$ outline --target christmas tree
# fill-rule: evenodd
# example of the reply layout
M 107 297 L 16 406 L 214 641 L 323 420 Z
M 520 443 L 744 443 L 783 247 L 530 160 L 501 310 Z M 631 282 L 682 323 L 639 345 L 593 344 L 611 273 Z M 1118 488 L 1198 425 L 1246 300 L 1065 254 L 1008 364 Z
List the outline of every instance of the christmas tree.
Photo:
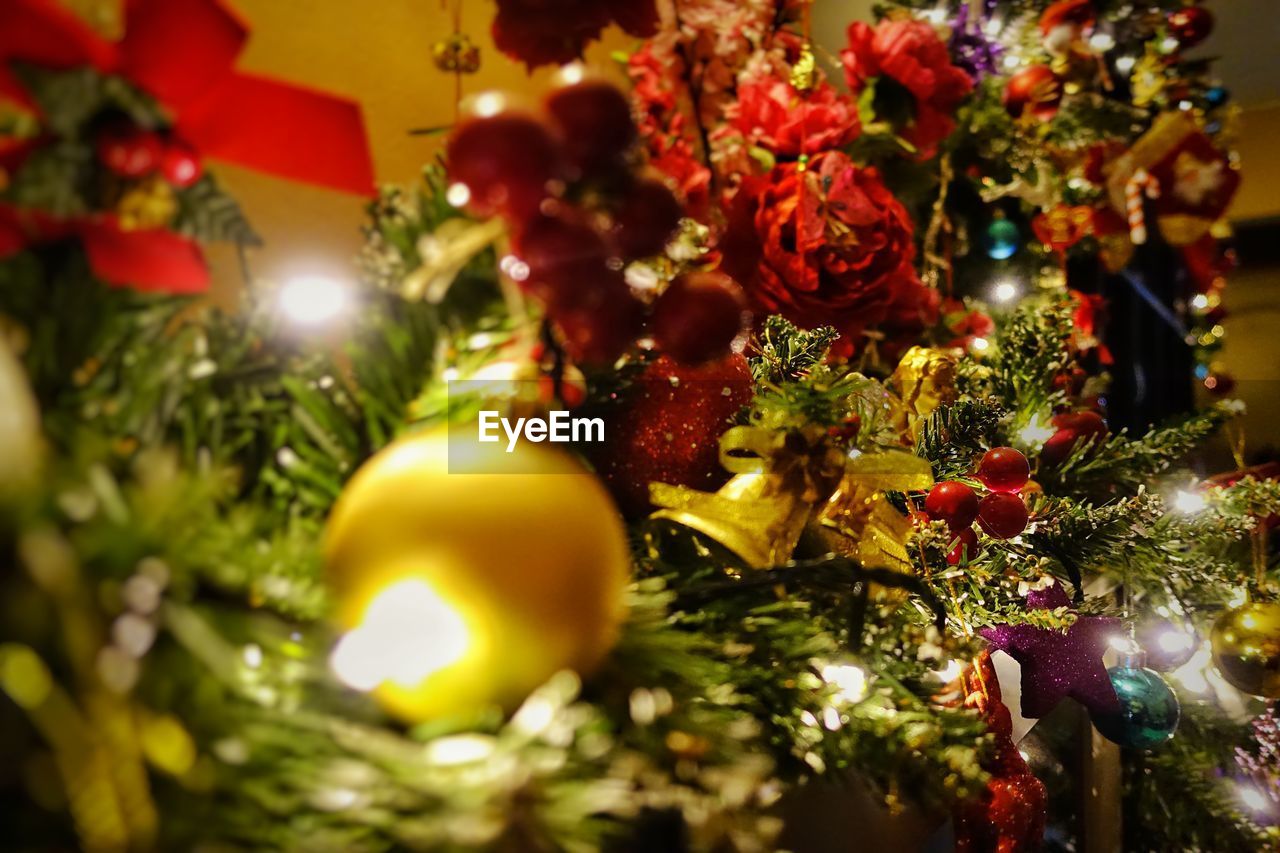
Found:
M 221 0 L 136 0 L 117 33 L 104 35 L 54 0 L 9 0 L 0 10 L 0 741 L 4 822 L 15 849 L 626 850 L 923 849 L 1260 849 L 1280 843 L 1274 699 L 1280 697 L 1280 616 L 1271 533 L 1280 505 L 1275 469 L 1248 466 L 1232 400 L 1192 408 L 1193 382 L 1225 399 L 1232 381 L 1211 367 L 1222 337 L 1221 292 L 1232 263 L 1222 220 L 1241 177 L 1230 147 L 1234 111 L 1207 62 L 1187 56 L 1214 25 L 1207 6 L 1175 0 L 892 2 L 817 39 L 808 0 L 497 0 L 493 44 L 529 67 L 563 66 L 540 104 L 521 106 L 497 92 L 470 98 L 418 184 L 376 190 L 358 107 L 334 96 L 238 70 L 247 27 Z M 252 215 L 221 189 L 206 157 L 370 197 L 358 282 L 247 280 L 237 311 L 209 303 L 203 243 L 255 244 Z M 1237 469 L 1200 480 L 1185 466 L 1215 434 L 1228 437 Z M 616 24 L 632 41 L 611 70 L 577 65 L 584 48 Z M 432 54 L 440 70 L 464 76 L 480 61 L 472 39 L 457 31 Z M 1128 384 L 1138 364 L 1156 389 L 1145 397 Z

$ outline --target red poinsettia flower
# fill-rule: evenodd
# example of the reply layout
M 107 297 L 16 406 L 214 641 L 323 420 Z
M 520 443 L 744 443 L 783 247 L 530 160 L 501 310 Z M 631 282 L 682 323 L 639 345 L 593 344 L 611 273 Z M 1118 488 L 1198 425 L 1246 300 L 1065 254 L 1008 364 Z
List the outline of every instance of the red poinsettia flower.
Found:
M 722 248 L 726 270 L 742 284 L 762 315 L 780 313 L 804 328 L 833 325 L 843 334 L 839 354 L 850 354 L 861 346 L 862 331 L 872 328 L 922 327 L 936 316 L 936 302 L 920 282 L 914 268 L 913 224 L 905 207 L 885 188 L 877 169 L 857 167 L 843 152 L 831 151 L 816 155 L 804 170 L 796 164 L 782 164 L 766 179 L 748 179 L 738 194 L 732 220 Z
M 964 70 L 952 64 L 948 49 L 934 29 L 926 22 L 909 19 L 885 19 L 874 28 L 861 21 L 850 24 L 847 33 L 849 46 L 840 55 L 850 89 L 859 93 L 875 78 L 890 77 L 908 91 L 913 99 L 913 117 L 901 131 L 904 138 L 917 148 L 920 158 L 925 159 L 935 154 L 939 143 L 951 133 L 955 125 L 953 116 L 959 104 L 973 90 L 973 81 Z
M 652 36 L 657 30 L 659 18 L 654 0 L 498 0 L 498 13 L 493 22 L 492 33 L 495 44 L 502 52 L 524 63 L 531 69 L 539 65 L 567 63 L 579 58 L 588 43 L 598 38 L 602 30 L 613 22 L 630 34 L 640 37 Z
M 787 81 L 774 78 L 763 78 L 739 86 L 737 100 L 726 110 L 730 126 L 741 133 L 748 145 L 761 146 L 780 158 L 793 158 L 803 154 L 811 155 L 843 146 L 854 140 L 860 132 L 860 123 L 856 104 L 825 80 L 819 81 L 810 92 L 801 94 Z

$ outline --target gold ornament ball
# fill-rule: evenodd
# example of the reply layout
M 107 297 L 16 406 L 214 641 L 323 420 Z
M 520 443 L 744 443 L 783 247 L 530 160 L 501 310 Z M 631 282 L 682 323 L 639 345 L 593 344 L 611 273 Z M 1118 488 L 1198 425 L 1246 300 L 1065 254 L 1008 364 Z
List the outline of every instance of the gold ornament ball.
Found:
M 351 686 L 372 691 L 387 711 L 411 723 L 498 706 L 510 710 L 557 671 L 569 669 L 588 675 L 603 659 L 614 643 L 625 612 L 624 593 L 631 564 L 622 518 L 598 480 L 569 455 L 547 444 L 519 443 L 511 454 L 505 443 L 476 443 L 477 427 L 471 424 L 425 431 L 399 439 L 367 462 L 344 489 L 328 521 L 325 545 L 326 572 L 335 596 L 337 620 L 345 631 L 330 661 L 337 676 Z
M 1214 662 L 1223 679 L 1243 692 L 1265 698 L 1280 698 L 1280 602 L 1256 602 L 1242 605 L 1228 610 L 1221 615 L 1212 629 L 1211 641 Z

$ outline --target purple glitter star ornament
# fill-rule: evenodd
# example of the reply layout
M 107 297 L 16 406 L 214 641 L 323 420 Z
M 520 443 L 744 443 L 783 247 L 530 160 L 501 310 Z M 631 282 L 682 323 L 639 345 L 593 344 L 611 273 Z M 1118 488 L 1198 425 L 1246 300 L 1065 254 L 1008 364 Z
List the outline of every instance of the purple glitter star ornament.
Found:
M 1119 703 L 1102 659 L 1111 637 L 1120 632 L 1121 620 L 1109 617 L 1080 616 L 1066 633 L 1027 625 L 1005 625 L 984 629 L 979 632 L 995 648 L 1012 656 L 1021 666 L 1021 713 L 1026 717 L 1040 718 L 1046 715 L 1065 697 L 1072 697 L 1092 712 L 1117 712 Z M 1056 583 L 1046 589 L 1028 593 L 1025 605 L 1030 609 L 1053 609 L 1070 606 L 1070 600 L 1061 586 Z

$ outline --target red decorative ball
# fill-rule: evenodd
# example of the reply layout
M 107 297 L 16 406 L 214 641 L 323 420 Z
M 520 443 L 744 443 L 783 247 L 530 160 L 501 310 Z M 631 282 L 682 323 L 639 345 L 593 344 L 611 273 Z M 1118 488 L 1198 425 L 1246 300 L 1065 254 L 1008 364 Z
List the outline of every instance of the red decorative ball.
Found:
M 971 487 L 958 481 L 949 481 L 936 484 L 929 492 L 924 503 L 925 511 L 931 518 L 945 520 L 952 531 L 958 531 L 971 526 L 979 512 L 979 499 Z
M 121 121 L 108 126 L 99 133 L 96 140 L 96 152 L 98 158 L 108 170 L 122 177 L 135 179 L 145 177 L 155 172 L 160 165 L 164 149 L 160 137 L 154 132 L 145 130 L 130 122 Z
M 1028 520 L 1028 511 L 1022 499 L 1015 494 L 999 492 L 987 495 L 980 503 L 978 509 L 978 523 L 987 534 L 998 539 L 1010 539 L 1025 531 Z
M 643 179 L 630 188 L 615 210 L 611 235 L 619 255 L 627 260 L 658 255 L 677 229 L 683 210 L 673 193 L 663 183 Z
M 186 142 L 179 140 L 171 140 L 164 148 L 159 167 L 162 175 L 169 184 L 180 189 L 187 188 L 195 184 L 202 177 L 204 170 L 202 161 L 197 151 Z
M 1049 67 L 1042 65 L 1034 65 L 1016 73 L 1008 81 L 1003 98 L 1004 106 L 1013 117 L 1018 118 L 1028 111 L 1036 119 L 1046 121 L 1056 115 L 1062 99 L 1062 88 L 1060 79 Z
M 1205 41 L 1212 32 L 1214 25 L 1214 16 L 1209 10 L 1201 6 L 1190 6 L 1175 11 L 1168 16 L 1168 23 L 1171 34 L 1176 38 L 1183 48 L 1191 48 Z
M 548 183 L 560 174 L 561 154 L 558 144 L 546 126 L 535 118 L 515 112 L 504 112 L 496 115 L 467 120 L 452 133 L 447 145 L 447 160 L 451 180 L 466 187 L 469 194 L 467 208 L 481 217 L 499 214 L 518 221 L 533 217 L 548 194 Z
M 602 81 L 584 81 L 558 89 L 547 98 L 546 107 L 553 123 L 560 132 L 569 162 L 583 175 L 588 177 L 605 173 L 619 165 L 624 155 L 636 139 L 637 133 L 627 98 L 617 87 Z
M 1045 442 L 1041 452 L 1041 464 L 1053 467 L 1059 465 L 1068 458 L 1079 441 L 1092 441 L 1091 448 L 1096 449 L 1108 434 L 1108 429 L 1104 420 L 1097 412 L 1088 411 L 1075 413 L 1066 413 L 1054 416 L 1051 423 L 1059 429 Z
M 978 537 L 972 527 L 967 527 L 955 533 L 953 543 L 946 556 L 948 564 L 957 565 L 964 561 L 972 561 L 977 555 L 979 550 Z
M 683 364 L 697 364 L 726 357 L 746 325 L 746 303 L 741 288 L 728 276 L 718 272 L 703 272 L 678 277 L 656 301 L 652 319 L 652 328 L 656 342 L 663 351 Z
M 719 439 L 734 417 L 753 398 L 754 386 L 747 360 L 742 354 L 733 354 L 723 360 L 696 367 L 683 366 L 666 356 L 657 357 L 625 391 L 618 407 L 608 414 L 609 431 L 605 443 L 587 446 L 597 470 L 627 516 L 634 518 L 650 512 L 649 482 L 661 482 L 714 492 L 730 477 L 719 462 Z
M 587 303 L 603 278 L 616 278 L 616 274 L 607 267 L 608 250 L 602 237 L 588 224 L 575 218 L 559 216 L 538 216 L 526 224 L 515 237 L 515 252 L 528 268 L 521 286 L 554 309 L 567 309 Z
M 643 308 L 631 293 L 621 272 L 606 269 L 597 277 L 588 282 L 580 282 L 582 286 L 564 306 L 549 306 L 549 315 L 560 331 L 563 347 L 572 360 L 582 365 L 601 366 L 612 363 L 634 342 L 641 330 L 643 319 Z
M 992 492 L 1017 492 L 1028 482 L 1030 474 L 1029 463 L 1025 455 L 1014 448 L 1005 446 L 990 449 L 983 456 L 978 467 L 977 478 Z

